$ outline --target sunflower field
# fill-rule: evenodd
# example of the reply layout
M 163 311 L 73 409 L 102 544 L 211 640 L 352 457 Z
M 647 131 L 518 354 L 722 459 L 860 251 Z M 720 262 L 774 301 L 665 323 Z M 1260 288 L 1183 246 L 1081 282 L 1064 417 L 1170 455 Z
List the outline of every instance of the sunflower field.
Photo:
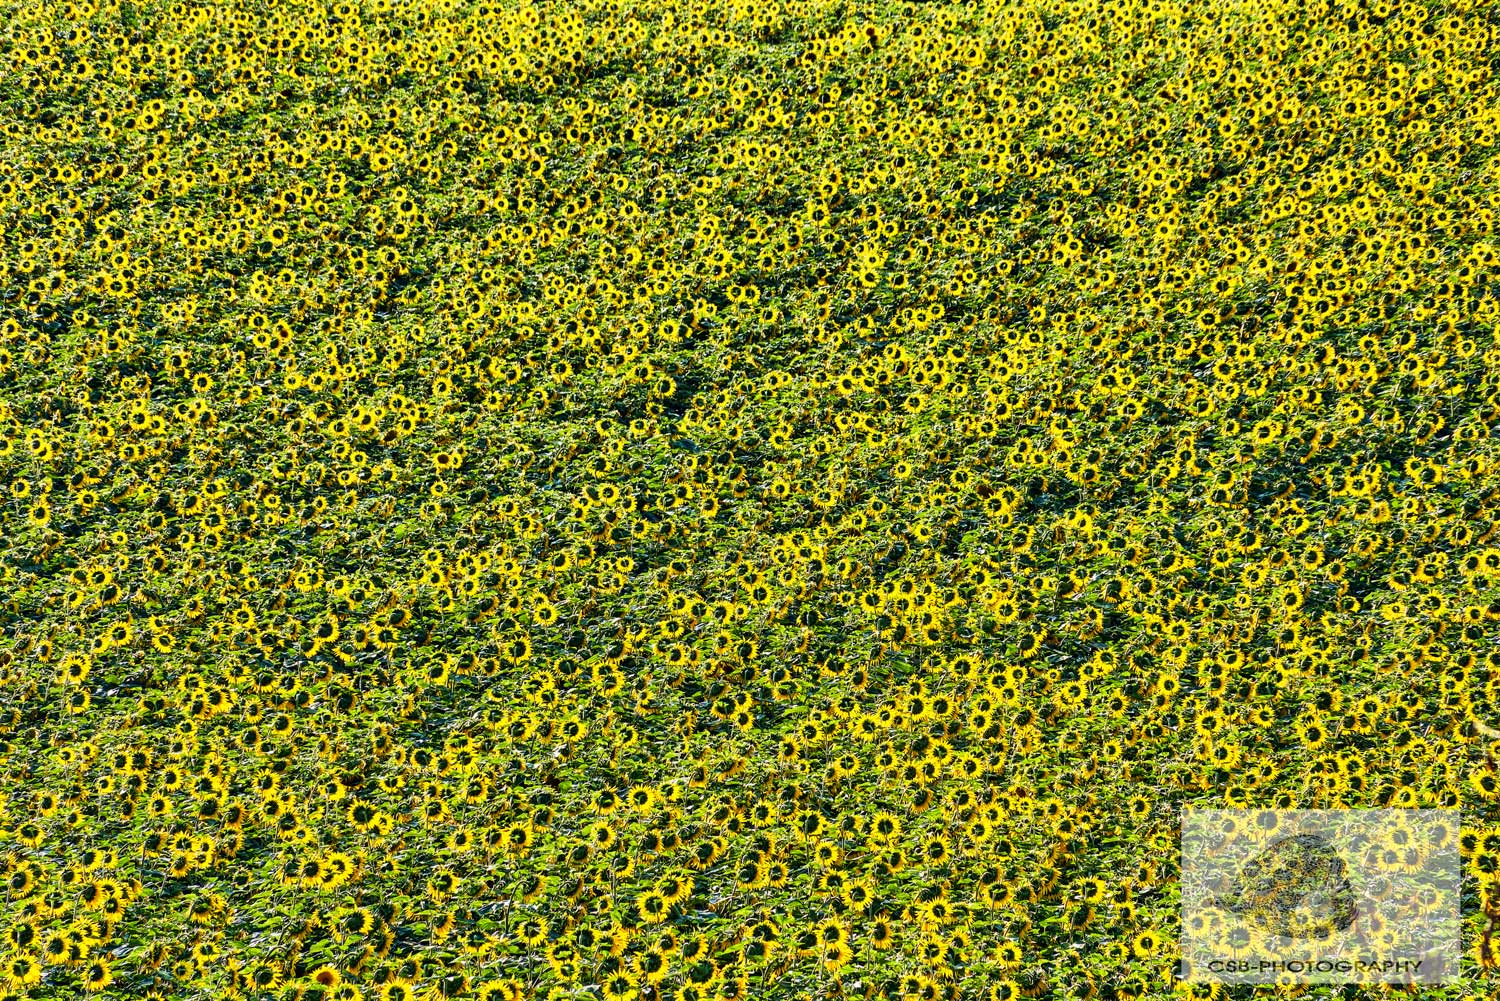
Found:
M 1500 6 L 1484 0 L 555 0 L 0 0 L 0 998 L 292 1001 L 860 999 L 982 1001 L 1385 995 L 1397 987 L 1224 988 L 1178 980 L 1178 822 L 1182 808 L 1456 808 L 1462 812 L 1464 980 L 1413 994 L 1489 998 L 1500 953 L 1500 157 Z

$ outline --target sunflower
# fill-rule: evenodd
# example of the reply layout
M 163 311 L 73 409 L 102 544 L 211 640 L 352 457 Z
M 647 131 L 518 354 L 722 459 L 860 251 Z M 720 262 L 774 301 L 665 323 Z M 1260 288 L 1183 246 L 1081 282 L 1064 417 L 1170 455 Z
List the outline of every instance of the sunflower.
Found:
M 654 945 L 641 953 L 635 958 L 633 965 L 636 974 L 647 983 L 654 986 L 661 983 L 669 973 L 670 967 L 666 954 Z
M 1156 954 L 1163 944 L 1161 936 L 1153 930 L 1147 929 L 1136 934 L 1131 941 L 1130 946 L 1133 953 L 1138 959 L 1145 959 Z
M 41 964 L 31 957 L 25 956 L 17 956 L 7 961 L 5 968 L 6 975 L 10 983 L 24 988 L 32 986 L 40 982 L 43 972 Z
M 273 966 L 265 964 L 259 964 L 250 968 L 245 977 L 246 983 L 253 989 L 259 991 L 272 992 L 280 988 L 282 981 L 280 972 Z
M 601 987 L 601 993 L 605 1001 L 636 1001 L 640 994 L 633 981 L 629 976 L 622 974 L 617 974 L 604 981 Z
M 114 980 L 112 971 L 107 961 L 103 960 L 95 960 L 85 967 L 83 977 L 86 990 L 93 992 L 102 990 L 109 986 Z
M 671 904 L 661 892 L 653 890 L 642 895 L 637 901 L 636 908 L 642 920 L 649 924 L 658 924 L 665 920 L 670 912 Z

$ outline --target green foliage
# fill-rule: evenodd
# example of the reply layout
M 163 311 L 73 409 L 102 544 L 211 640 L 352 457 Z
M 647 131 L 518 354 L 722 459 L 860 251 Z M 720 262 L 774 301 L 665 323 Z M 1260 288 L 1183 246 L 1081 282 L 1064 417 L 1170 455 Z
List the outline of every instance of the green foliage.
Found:
M 1 992 L 34 998 L 595 999 L 1144 997 L 1218 992 L 1175 982 L 1177 821 L 1185 805 L 1460 807 L 1465 811 L 1467 983 L 1425 993 L 1479 997 L 1500 905 L 1497 453 L 1495 15 L 1482 3 L 621 2 L 25 2 L 5 4 L 0 83 L 0 627 Z

